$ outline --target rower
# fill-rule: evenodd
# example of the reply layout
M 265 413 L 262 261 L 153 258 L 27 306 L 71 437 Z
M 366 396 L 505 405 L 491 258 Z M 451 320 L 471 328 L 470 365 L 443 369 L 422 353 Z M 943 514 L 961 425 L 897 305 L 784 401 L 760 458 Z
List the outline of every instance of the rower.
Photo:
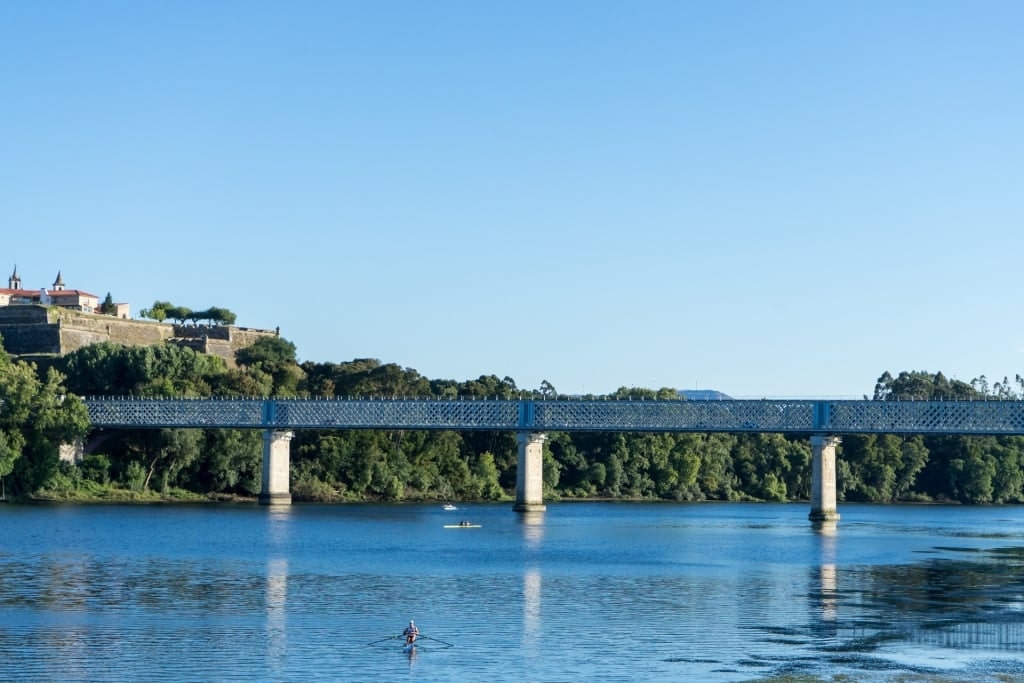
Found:
M 419 634 L 419 629 L 415 625 L 413 620 L 410 620 L 408 626 L 403 631 L 403 635 L 405 636 L 407 645 L 412 645 L 415 641 Z

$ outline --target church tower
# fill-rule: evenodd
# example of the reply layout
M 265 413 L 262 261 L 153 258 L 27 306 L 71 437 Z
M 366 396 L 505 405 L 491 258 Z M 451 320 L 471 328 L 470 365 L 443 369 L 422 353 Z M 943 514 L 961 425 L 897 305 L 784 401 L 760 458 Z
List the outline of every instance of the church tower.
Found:
M 62 275 L 59 270 L 56 279 L 51 288 L 55 291 L 63 291 L 65 288 L 65 284 L 63 280 Z
M 18 290 L 22 288 L 21 283 L 21 279 L 18 275 L 16 265 L 12 274 L 9 279 L 9 289 Z

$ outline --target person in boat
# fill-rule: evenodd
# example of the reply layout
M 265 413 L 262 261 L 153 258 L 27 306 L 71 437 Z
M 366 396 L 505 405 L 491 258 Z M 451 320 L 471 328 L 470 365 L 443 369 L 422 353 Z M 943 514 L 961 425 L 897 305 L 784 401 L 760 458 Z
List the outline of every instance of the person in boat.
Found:
M 464 520 L 460 521 L 459 526 L 466 527 L 471 526 L 471 523 L 467 520 Z
M 409 624 L 403 631 L 403 635 L 405 636 L 407 645 L 413 644 L 419 635 L 419 629 L 415 625 L 413 620 L 410 620 Z

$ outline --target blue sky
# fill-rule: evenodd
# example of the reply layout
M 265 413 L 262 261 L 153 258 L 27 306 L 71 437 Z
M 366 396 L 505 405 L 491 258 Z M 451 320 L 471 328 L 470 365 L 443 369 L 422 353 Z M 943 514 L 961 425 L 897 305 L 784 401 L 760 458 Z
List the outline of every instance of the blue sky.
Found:
M 302 360 L 340 362 L 373 356 L 445 380 L 508 375 L 527 390 L 547 380 L 563 393 L 606 393 L 623 386 L 717 389 L 737 397 L 857 397 L 870 393 L 882 371 L 920 370 L 995 381 L 1024 372 L 1024 319 L 1020 316 L 1024 219 L 1024 2 L 752 2 L 616 1 L 136 2 L 48 1 L 0 4 L 0 285 L 16 263 L 26 288 L 48 287 L 60 269 L 68 286 L 130 303 L 134 313 L 160 299 L 193 308 L 227 307 L 244 327 L 280 328 Z

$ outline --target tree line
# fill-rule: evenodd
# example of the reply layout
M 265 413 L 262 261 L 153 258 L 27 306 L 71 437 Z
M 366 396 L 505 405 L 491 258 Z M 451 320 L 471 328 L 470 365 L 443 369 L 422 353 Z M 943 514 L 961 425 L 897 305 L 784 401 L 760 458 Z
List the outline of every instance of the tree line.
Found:
M 139 494 L 250 497 L 259 494 L 263 438 L 259 430 L 207 429 L 89 431 L 87 411 L 79 396 L 112 395 L 210 397 L 284 396 L 359 397 L 378 396 L 522 399 L 560 396 L 548 381 L 535 389 L 520 389 L 512 378 L 489 375 L 463 381 L 427 378 L 412 369 L 370 358 L 338 363 L 297 362 L 295 345 L 281 337 L 266 337 L 236 354 L 237 367 L 228 367 L 222 359 L 171 345 L 126 347 L 110 343 L 95 344 L 44 363 L 27 364 L 0 353 L 0 473 L 7 495 L 64 497 Z M 810 498 L 811 452 L 807 435 L 690 433 L 549 433 L 543 450 L 545 498 L 792 501 Z M 515 494 L 517 438 L 513 432 L 373 430 L 333 431 L 299 430 L 291 444 L 291 490 L 297 501 L 505 500 Z M 838 498 L 843 502 L 952 501 L 967 503 L 1014 503 L 1024 501 L 1024 437 L 844 435 L 837 457 Z M 872 400 L 1024 400 L 1024 379 L 990 383 L 983 377 L 967 383 L 926 372 L 884 373 L 877 381 Z M 622 388 L 606 398 L 679 399 L 675 389 Z M 59 462 L 59 445 L 84 438 L 88 453 L 78 466 Z
M 141 310 L 139 314 L 142 317 L 162 322 L 166 320 L 174 320 L 181 324 L 190 319 L 195 325 L 200 321 L 207 321 L 215 325 L 233 325 L 236 321 L 237 317 L 235 313 L 227 309 L 215 306 L 205 309 L 194 310 L 184 306 L 179 306 L 166 302 L 157 300 L 150 308 Z

